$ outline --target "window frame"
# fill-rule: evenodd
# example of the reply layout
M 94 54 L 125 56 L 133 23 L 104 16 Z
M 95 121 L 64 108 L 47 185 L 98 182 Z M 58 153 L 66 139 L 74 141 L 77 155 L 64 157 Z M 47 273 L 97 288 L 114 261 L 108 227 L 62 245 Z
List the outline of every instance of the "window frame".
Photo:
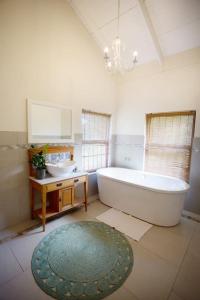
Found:
M 84 114 L 89 114 L 99 116 L 103 116 L 109 118 L 109 122 L 107 131 L 108 133 L 107 139 L 103 140 L 90 140 L 84 139 L 85 133 L 84 135 L 84 130 L 85 130 L 84 126 L 82 123 L 83 136 L 82 141 L 82 145 L 93 145 L 98 144 L 105 145 L 106 149 L 105 154 L 105 167 L 108 167 L 109 165 L 109 157 L 110 139 L 111 121 L 111 117 L 112 115 L 110 114 L 99 112 L 89 110 L 85 109 L 82 109 L 82 115 L 81 120 Z M 94 169 L 90 169 L 89 170 L 85 169 L 84 171 L 89 172 L 87 173 L 97 172 L 95 171 L 99 168 Z M 81 151 L 82 153 L 81 152 L 82 162 L 84 158 L 83 154 L 83 151 Z M 83 162 L 82 165 L 83 167 Z
M 178 146 L 172 145 L 164 146 L 161 144 L 154 144 L 154 146 L 158 147 L 165 149 L 168 147 L 172 149 L 177 149 L 177 148 L 181 149 L 185 149 L 189 150 L 189 166 L 186 170 L 186 174 L 183 179 L 187 182 L 189 182 L 190 171 L 191 167 L 192 148 L 194 137 L 195 127 L 196 115 L 196 111 L 194 110 L 188 110 L 186 111 L 180 111 L 166 112 L 150 113 L 146 114 L 145 119 L 146 119 L 146 123 L 145 150 L 144 169 L 145 171 L 146 167 L 146 158 L 148 155 L 148 151 L 150 147 L 150 145 L 152 146 L 153 144 L 149 142 L 150 136 L 150 132 L 151 122 L 152 118 L 159 117 L 188 116 L 193 116 L 192 128 L 191 137 L 191 142 L 189 146 Z

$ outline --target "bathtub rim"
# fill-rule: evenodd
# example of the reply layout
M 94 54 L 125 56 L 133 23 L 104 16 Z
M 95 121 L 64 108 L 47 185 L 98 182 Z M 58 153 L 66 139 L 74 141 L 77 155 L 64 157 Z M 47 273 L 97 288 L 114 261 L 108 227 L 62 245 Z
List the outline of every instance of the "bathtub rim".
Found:
M 101 168 L 96 171 L 97 177 L 100 176 L 109 179 L 113 181 L 119 182 L 130 186 L 136 186 L 137 188 L 141 188 L 147 190 L 149 190 L 155 192 L 167 194 L 183 194 L 188 192 L 190 188 L 190 185 L 186 182 L 181 179 L 175 177 L 167 176 L 155 173 L 132 169 L 117 167 L 108 167 L 106 168 Z M 154 175 L 163 177 L 171 179 L 177 179 L 182 181 L 187 186 L 184 189 L 176 191 L 170 190 L 166 190 L 150 187 L 140 184 L 129 182 L 115 178 L 100 174 L 99 172 L 102 170 L 106 170 L 107 169 L 115 169 L 128 170 L 149 175 L 153 174 Z

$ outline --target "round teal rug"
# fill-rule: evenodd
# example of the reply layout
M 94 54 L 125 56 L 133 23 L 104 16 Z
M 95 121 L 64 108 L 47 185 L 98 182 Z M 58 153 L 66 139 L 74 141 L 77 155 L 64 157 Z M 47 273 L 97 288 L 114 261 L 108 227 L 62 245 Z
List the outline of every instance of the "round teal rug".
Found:
M 121 286 L 132 270 L 133 264 L 133 256 L 132 249 L 128 241 L 123 234 L 111 227 L 103 223 L 90 221 L 83 221 L 81 222 L 64 225 L 56 229 L 47 235 L 39 244 L 35 249 L 32 258 L 32 273 L 37 283 L 43 291 L 57 299 L 68 300 L 96 300 L 101 299 L 112 293 Z

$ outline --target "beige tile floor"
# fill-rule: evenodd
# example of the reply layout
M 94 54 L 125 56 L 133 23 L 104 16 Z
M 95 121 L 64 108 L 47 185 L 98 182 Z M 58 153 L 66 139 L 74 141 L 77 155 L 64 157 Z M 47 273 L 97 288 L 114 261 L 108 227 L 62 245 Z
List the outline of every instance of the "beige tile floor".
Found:
M 171 228 L 165 228 L 154 226 L 145 234 L 138 243 L 128 238 L 132 246 L 134 255 L 134 266 L 132 272 L 121 288 L 105 299 L 108 300 L 200 300 L 200 224 L 186 218 L 182 218 L 180 224 Z M 24 232 L 23 234 L 6 241 L 0 244 L 0 300 L 33 300 L 43 300 L 52 299 L 39 288 L 34 281 L 31 271 L 31 259 L 33 251 L 40 240 L 49 232 L 60 225 L 81 220 L 92 220 L 98 215 L 105 211 L 109 208 L 98 201 L 95 201 L 89 205 L 87 213 L 80 209 L 47 223 L 46 232 L 42 232 L 40 227 Z M 13 232 L 16 233 L 13 228 Z

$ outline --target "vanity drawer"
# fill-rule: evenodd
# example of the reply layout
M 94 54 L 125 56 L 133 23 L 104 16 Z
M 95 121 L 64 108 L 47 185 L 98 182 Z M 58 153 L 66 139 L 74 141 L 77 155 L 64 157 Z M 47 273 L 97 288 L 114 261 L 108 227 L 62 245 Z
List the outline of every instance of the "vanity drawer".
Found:
M 74 178 L 73 180 L 75 184 L 82 183 L 86 181 L 86 176 L 82 176 L 80 177 Z
M 64 180 L 62 181 L 49 184 L 46 187 L 46 191 L 48 192 L 64 188 L 69 187 L 74 185 L 74 180 L 72 179 L 67 179 L 69 180 Z

